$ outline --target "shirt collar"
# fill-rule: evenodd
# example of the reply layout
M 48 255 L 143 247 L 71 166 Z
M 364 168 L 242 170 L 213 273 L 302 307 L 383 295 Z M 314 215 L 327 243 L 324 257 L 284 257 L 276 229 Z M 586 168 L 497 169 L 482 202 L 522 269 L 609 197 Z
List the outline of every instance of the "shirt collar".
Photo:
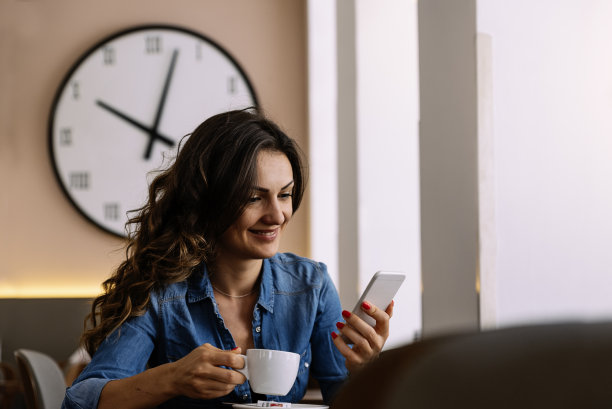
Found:
M 209 278 L 209 272 L 204 262 L 198 267 L 197 267 L 188 279 L 187 302 L 192 303 L 200 301 L 207 298 L 214 299 L 214 295 L 212 285 Z M 268 311 L 273 313 L 274 299 L 274 282 L 272 277 L 271 264 L 268 259 L 264 259 L 262 265 L 259 299 L 256 303 Z
M 258 303 L 261 307 L 272 313 L 274 304 L 274 282 L 272 273 L 271 268 L 271 262 L 267 259 L 263 259 L 260 288 L 260 293 Z
M 201 263 L 198 267 L 195 268 L 192 274 L 188 277 L 187 302 L 190 303 L 197 302 L 203 299 L 210 298 L 214 299 L 212 286 L 209 279 L 207 267 L 206 267 L 205 263 Z

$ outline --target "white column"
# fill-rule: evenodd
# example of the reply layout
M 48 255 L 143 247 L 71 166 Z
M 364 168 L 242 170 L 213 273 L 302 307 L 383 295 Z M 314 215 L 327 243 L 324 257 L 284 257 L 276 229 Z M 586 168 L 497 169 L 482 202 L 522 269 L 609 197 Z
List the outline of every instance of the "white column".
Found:
M 308 44 L 309 122 L 310 206 L 311 212 L 310 217 L 311 257 L 327 264 L 329 273 L 338 286 L 338 181 L 337 158 L 337 95 L 336 32 L 336 6 L 334 1 L 326 0 L 308 0 Z
M 356 121 L 357 137 L 358 211 L 357 220 L 359 243 L 358 259 L 359 267 L 359 292 L 363 291 L 371 276 L 378 270 L 404 271 L 407 277 L 397 296 L 388 347 L 411 341 L 421 329 L 421 275 L 419 193 L 419 161 L 418 122 L 419 118 L 418 79 L 417 0 L 360 0 L 356 3 L 356 68 L 357 110 Z
M 407 279 L 396 298 L 396 305 L 388 347 L 410 342 L 421 327 L 419 199 L 418 156 L 418 96 L 417 7 L 416 0 L 352 0 L 324 1 L 309 0 L 310 131 L 312 212 L 311 219 L 312 257 L 337 266 L 337 274 L 333 272 L 344 308 L 351 308 L 372 275 L 378 270 L 406 271 Z M 334 10 L 336 27 L 330 31 Z M 336 49 L 335 59 L 331 56 L 333 45 Z M 333 90 L 327 85 L 336 80 Z M 330 11 L 330 3 L 338 8 Z M 336 63 L 336 77 L 332 72 Z
M 479 257 L 478 238 L 478 174 L 476 52 L 476 0 L 428 0 L 419 2 L 420 119 L 421 231 L 423 285 L 423 332 L 425 336 L 443 332 L 478 328 L 479 321 L 476 283 Z
M 494 324 L 501 326 L 547 321 L 609 319 L 612 315 L 612 250 L 612 106 L 612 49 L 609 42 L 612 37 L 612 2 L 603 0 L 478 0 L 478 31 L 490 37 L 492 74 L 491 91 L 492 126 L 494 150 L 494 188 L 487 193 L 495 212 L 495 235 L 498 243 L 489 259 L 494 261 L 495 283 Z M 483 318 L 490 313 L 483 307 Z

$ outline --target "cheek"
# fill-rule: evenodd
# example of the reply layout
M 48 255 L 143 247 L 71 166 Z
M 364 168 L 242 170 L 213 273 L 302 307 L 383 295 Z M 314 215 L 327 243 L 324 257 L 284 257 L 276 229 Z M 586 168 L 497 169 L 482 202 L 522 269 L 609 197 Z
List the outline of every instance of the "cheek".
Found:
M 256 219 L 252 213 L 254 212 L 245 211 L 234 223 L 232 227 L 235 232 L 241 232 L 250 228 L 254 223 Z
M 238 228 L 243 231 L 251 228 L 255 225 L 256 225 L 259 219 L 259 218 L 254 215 L 244 215 L 237 223 Z
M 289 222 L 292 217 L 293 212 L 291 206 L 287 207 L 289 208 L 284 209 L 283 214 L 284 212 L 285 220 L 285 224 Z
M 236 221 L 225 231 L 221 237 L 221 240 L 225 242 L 231 242 L 238 239 L 243 235 L 246 229 L 244 225 L 244 220 L 241 218 Z

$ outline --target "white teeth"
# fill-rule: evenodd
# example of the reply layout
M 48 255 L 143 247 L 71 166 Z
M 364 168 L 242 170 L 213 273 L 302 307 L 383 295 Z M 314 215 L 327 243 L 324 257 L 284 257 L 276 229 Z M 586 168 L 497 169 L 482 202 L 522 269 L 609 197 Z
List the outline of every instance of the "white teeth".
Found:
M 258 231 L 254 231 L 254 233 L 261 235 L 267 236 L 271 236 L 275 235 L 276 232 L 274 231 L 270 232 Z

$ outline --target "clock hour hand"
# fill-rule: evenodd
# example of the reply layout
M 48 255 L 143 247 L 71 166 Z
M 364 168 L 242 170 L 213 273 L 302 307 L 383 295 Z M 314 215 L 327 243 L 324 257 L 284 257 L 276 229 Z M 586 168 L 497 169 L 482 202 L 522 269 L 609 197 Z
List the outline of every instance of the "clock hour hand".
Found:
M 122 119 L 134 126 L 148 133 L 152 130 L 140 122 L 119 111 L 111 106 L 100 100 L 96 100 L 96 104 L 101 107 Z
M 139 129 L 150 135 L 154 134 L 156 136 L 150 136 L 150 140 L 156 139 L 160 140 L 170 147 L 174 146 L 175 142 L 171 139 L 165 136 L 161 135 L 155 130 L 148 127 L 131 117 L 123 113 L 111 106 L 100 100 L 96 100 L 96 104 L 106 110 L 124 120 Z M 150 154 L 145 156 L 145 158 L 148 159 Z

